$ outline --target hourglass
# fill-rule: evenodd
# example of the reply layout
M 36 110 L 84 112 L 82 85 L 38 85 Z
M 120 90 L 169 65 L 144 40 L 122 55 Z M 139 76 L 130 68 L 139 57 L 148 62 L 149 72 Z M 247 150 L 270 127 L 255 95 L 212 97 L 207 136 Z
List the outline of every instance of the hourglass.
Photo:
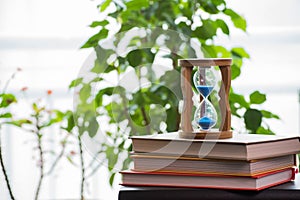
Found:
M 192 123 L 193 129 L 196 130 L 198 129 L 206 131 L 211 130 L 211 128 L 215 126 L 217 121 L 217 113 L 214 107 L 210 101 L 208 99 L 209 96 L 214 89 L 217 83 L 216 76 L 214 70 L 214 68 L 210 67 L 199 67 L 195 74 L 194 72 L 193 81 L 194 85 L 196 88 L 198 93 L 200 93 L 200 104 L 198 105 L 194 115 L 194 119 Z
M 223 139 L 232 137 L 231 124 L 231 115 L 228 96 L 229 94 L 231 79 L 231 74 L 230 67 L 233 60 L 229 58 L 216 58 L 212 59 L 183 59 L 179 60 L 179 64 L 182 68 L 181 75 L 181 85 L 183 96 L 183 108 L 181 120 L 181 126 L 180 137 L 187 138 L 208 138 L 206 137 Z M 219 102 L 218 102 L 221 119 L 218 119 L 218 114 L 213 104 L 209 98 L 213 91 L 217 89 L 218 83 L 220 83 L 219 93 L 218 91 L 219 98 Z M 192 86 L 192 81 L 196 92 L 197 98 L 199 103 L 197 104 L 193 115 L 192 116 L 193 107 L 193 103 L 192 99 L 193 95 Z M 218 80 L 216 65 L 219 68 L 222 80 Z M 194 66 L 196 70 L 193 76 L 193 81 L 191 80 Z M 215 128 L 216 124 L 218 124 L 220 128 Z

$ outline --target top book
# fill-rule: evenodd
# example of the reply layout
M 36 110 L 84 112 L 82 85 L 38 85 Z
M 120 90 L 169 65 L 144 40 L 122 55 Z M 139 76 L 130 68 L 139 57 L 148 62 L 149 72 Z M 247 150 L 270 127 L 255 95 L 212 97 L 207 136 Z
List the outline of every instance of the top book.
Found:
M 233 160 L 246 160 L 248 161 L 257 159 L 261 159 L 292 154 L 296 154 L 300 152 L 300 136 L 295 136 L 248 134 L 240 134 L 234 133 L 232 138 L 226 139 L 188 139 L 180 138 L 178 132 L 172 132 L 172 133 L 138 136 L 132 136 L 133 151 L 141 153 L 162 154 L 166 154 L 178 156 L 197 156 L 200 158 L 228 159 Z

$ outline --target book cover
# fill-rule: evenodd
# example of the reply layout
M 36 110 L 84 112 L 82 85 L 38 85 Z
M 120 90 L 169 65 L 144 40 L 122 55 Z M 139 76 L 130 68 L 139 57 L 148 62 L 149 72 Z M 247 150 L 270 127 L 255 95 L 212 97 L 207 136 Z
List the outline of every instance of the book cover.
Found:
M 132 153 L 131 158 L 134 162 L 134 171 L 146 171 L 150 172 L 154 171 L 169 172 L 178 172 L 182 171 L 194 173 L 211 174 L 236 175 L 234 176 L 254 176 L 258 174 L 275 171 L 277 170 L 290 168 L 295 166 L 296 155 L 294 154 L 283 156 L 264 159 L 247 161 L 239 160 L 208 159 L 201 158 L 190 156 L 177 157 L 170 155 L 147 154 L 139 153 Z
M 186 139 L 180 138 L 178 132 L 174 132 L 170 133 L 142 136 L 132 136 L 133 149 L 135 152 L 139 152 L 159 154 L 172 154 L 178 156 L 188 156 L 192 155 L 201 158 L 231 159 L 234 160 L 248 160 L 260 159 L 299 153 L 300 151 L 300 147 L 299 136 L 286 136 L 270 135 L 248 134 L 240 134 L 234 133 L 232 138 L 219 140 L 217 139 Z
M 295 177 L 295 169 L 289 167 L 289 169 L 274 171 L 272 172 L 259 174 L 253 177 L 232 176 L 228 175 L 203 174 L 185 173 L 156 172 L 138 172 L 129 170 L 121 172 L 122 176 L 122 181 L 121 185 L 128 186 L 157 186 L 178 187 L 201 188 L 229 189 L 236 190 L 260 190 L 283 183 L 293 180 Z

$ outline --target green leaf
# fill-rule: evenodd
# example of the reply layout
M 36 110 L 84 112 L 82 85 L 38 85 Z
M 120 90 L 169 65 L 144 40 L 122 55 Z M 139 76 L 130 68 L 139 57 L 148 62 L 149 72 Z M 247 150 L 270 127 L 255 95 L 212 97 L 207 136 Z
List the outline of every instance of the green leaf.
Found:
M 109 184 L 112 186 L 114 181 L 114 176 L 115 178 L 116 173 L 112 173 L 110 176 L 109 180 Z
M 72 88 L 77 86 L 82 83 L 83 78 L 78 78 L 74 80 L 70 83 L 69 88 Z
M 217 6 L 222 4 L 226 4 L 227 3 L 223 0 L 212 0 L 212 3 Z
M 237 94 L 232 92 L 231 94 L 230 92 L 230 96 L 229 98 L 230 102 L 234 104 L 234 103 L 238 103 L 241 107 L 243 107 L 247 109 L 249 108 L 249 103 L 245 100 L 244 96 Z
M 52 111 L 54 114 L 54 116 L 51 115 L 49 121 L 45 123 L 45 124 L 40 127 L 41 129 L 47 127 L 48 127 L 54 124 L 62 121 L 64 117 L 64 113 L 58 110 L 54 110 Z
M 273 118 L 275 119 L 279 119 L 281 118 L 277 115 L 272 113 L 272 112 L 264 110 L 261 110 L 261 112 L 263 116 L 263 117 L 271 119 Z
M 243 49 L 245 48 L 237 47 L 236 48 L 232 48 L 231 53 L 232 51 L 232 54 L 241 58 L 250 58 L 250 55 Z
M 65 113 L 65 117 L 67 121 L 67 127 L 64 128 L 66 131 L 70 133 L 75 126 L 75 122 L 74 115 L 72 111 L 68 111 Z
M 265 102 L 266 100 L 266 95 L 259 92 L 260 91 L 256 91 L 251 94 L 250 95 L 250 103 L 253 104 L 261 104 Z
M 167 110 L 167 117 L 166 121 L 167 127 L 167 131 L 170 132 L 177 131 L 178 129 L 177 124 L 178 126 L 178 120 L 180 116 L 178 113 L 177 107 L 171 107 L 171 108 Z
M 193 37 L 199 38 L 204 40 L 211 39 L 216 35 L 217 29 L 218 27 L 216 22 L 209 19 L 205 20 L 203 20 L 202 23 L 203 23 L 201 27 L 197 27 L 193 33 L 192 34 Z
M 95 49 L 97 55 L 97 59 L 95 59 L 94 65 L 92 69 L 91 68 L 91 72 L 98 74 L 100 74 L 100 75 L 105 72 L 107 73 L 115 69 L 115 67 L 107 63 L 108 58 L 115 52 L 109 49 L 105 49 L 99 46 L 98 45 Z
M 133 99 L 134 103 L 135 103 L 139 106 L 142 106 L 146 104 L 146 99 L 145 99 L 143 94 L 140 89 L 138 92 L 133 95 Z
M 91 22 L 93 23 L 89 26 L 93 28 L 99 26 L 105 26 L 109 24 L 110 23 L 106 20 L 102 20 L 104 21 L 97 21 Z
M 98 33 L 94 35 L 90 38 L 89 39 L 81 48 L 86 48 L 95 47 L 97 46 L 99 41 L 106 38 L 108 36 L 108 32 L 110 32 L 106 29 L 105 28 L 101 29 Z
M 67 160 L 74 166 L 76 166 L 76 165 L 73 160 L 71 156 L 67 155 L 69 156 L 66 156 Z
M 32 104 L 32 108 L 35 113 L 39 113 L 46 108 L 43 107 L 39 108 L 37 104 L 35 102 Z
M 257 130 L 256 133 L 259 134 L 271 135 L 275 135 L 275 133 L 269 129 L 263 128 L 265 127 L 260 126 Z
M 119 32 L 125 32 L 135 27 L 133 24 L 123 23 Z
M 255 109 L 249 109 L 245 112 L 244 117 L 244 119 L 246 127 L 249 130 L 253 133 L 256 133 L 257 130 L 261 125 L 263 115 L 262 114 L 259 110 Z
M 89 135 L 92 139 L 97 133 L 99 126 L 99 125 L 96 119 L 96 116 L 92 116 L 94 117 L 89 118 L 88 123 L 89 121 L 89 124 L 87 128 L 87 130 L 89 134 Z
M 221 57 L 226 58 L 231 57 L 231 53 L 225 48 L 221 46 L 214 46 L 215 51 L 218 57 Z
M 216 14 L 219 13 L 219 10 L 218 10 L 216 5 L 212 2 L 208 0 L 203 0 L 205 1 L 201 1 L 201 5 L 204 9 L 205 11 L 212 14 Z
M 140 49 L 135 49 L 137 50 L 133 50 L 127 54 L 127 58 L 129 63 L 132 67 L 136 67 L 140 65 L 142 61 L 142 53 Z
M 217 57 L 217 52 L 216 54 L 215 49 L 213 45 L 208 45 L 202 44 L 201 47 L 201 51 L 203 52 L 204 56 L 208 58 L 212 58 Z
M 220 29 L 221 27 L 222 32 L 225 34 L 229 35 L 230 33 L 229 29 L 227 25 L 223 20 L 219 19 L 216 20 L 216 21 L 219 27 Z
M 240 76 L 241 72 L 240 68 L 236 65 L 234 63 L 231 67 L 231 79 L 233 80 Z
M 137 10 L 141 10 L 141 8 L 146 7 L 150 6 L 149 5 L 149 1 L 147 0 L 130 0 L 132 1 L 128 1 L 126 4 L 127 9 L 132 11 Z
M 103 64 L 102 65 L 99 61 L 98 63 L 98 58 L 95 62 L 95 64 L 93 68 L 92 67 L 91 72 L 93 72 L 97 74 L 107 73 L 116 69 L 113 65 Z
M 128 156 L 123 162 L 122 170 L 128 169 L 132 161 L 130 157 Z M 126 150 L 129 152 L 133 151 L 132 150 L 131 148 L 132 146 L 131 144 L 130 147 Z
M 7 124 L 10 124 L 18 127 L 22 127 L 24 124 L 32 124 L 32 121 L 31 121 L 27 119 L 19 119 L 21 120 L 10 121 L 12 122 L 7 122 Z
M 118 160 L 118 154 L 117 154 L 113 151 L 115 151 L 115 148 L 112 146 L 107 146 L 107 148 L 105 152 L 106 153 L 106 157 L 108 160 L 108 167 L 111 172 L 117 162 Z
M 7 107 L 11 104 L 17 102 L 17 101 L 16 97 L 12 94 L 0 94 L 0 108 L 3 108 Z
M 12 116 L 12 114 L 10 113 L 3 113 L 5 114 L 1 114 L 0 117 L 1 118 L 11 118 Z
M 102 13 L 105 9 L 106 11 L 106 9 L 110 4 L 112 1 L 113 0 L 108 0 L 104 1 L 101 5 L 100 10 Z
M 80 91 L 79 90 L 79 95 L 81 102 L 81 104 L 85 104 L 87 103 L 87 99 L 91 96 L 91 89 L 92 89 L 90 85 L 91 84 L 84 84 Z
M 235 27 L 240 29 L 244 31 L 246 31 L 247 24 L 245 19 L 241 16 L 231 9 L 226 8 L 224 11 L 224 14 L 228 15 L 231 19 Z
M 97 94 L 95 98 L 95 102 L 97 107 L 102 106 L 102 104 L 103 96 L 106 95 L 111 96 L 113 94 L 114 90 L 118 91 L 120 90 L 115 90 L 117 89 L 113 87 L 109 87 L 107 88 L 101 89 Z

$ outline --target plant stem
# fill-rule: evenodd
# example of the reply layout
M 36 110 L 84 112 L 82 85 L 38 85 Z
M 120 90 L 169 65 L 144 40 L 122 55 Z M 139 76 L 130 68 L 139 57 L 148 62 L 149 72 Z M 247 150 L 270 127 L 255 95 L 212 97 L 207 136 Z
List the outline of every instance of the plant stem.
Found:
M 1 128 L 0 131 L 0 161 L 2 170 L 5 180 L 9 193 L 10 196 L 12 200 L 15 200 L 14 196 L 12 192 L 12 191 L 8 177 L 5 166 L 4 165 L 2 153 L 1 135 Z
M 61 150 L 59 154 L 56 158 L 49 170 L 44 176 L 47 176 L 51 174 L 61 158 L 62 158 L 65 152 L 66 146 L 65 144 L 61 144 L 63 145 Z M 66 141 L 69 136 L 69 133 L 64 139 L 63 141 Z
M 150 126 L 150 122 L 148 118 L 147 117 L 146 113 L 145 108 L 144 106 L 141 106 L 141 110 L 143 118 L 144 119 L 147 132 L 147 134 L 150 134 L 151 132 Z
M 85 176 L 85 168 L 84 164 L 83 151 L 81 138 L 82 137 L 78 136 L 79 152 L 80 156 L 80 160 L 81 174 L 81 183 L 80 192 L 81 200 L 84 200 L 84 192 Z
M 38 132 L 37 134 L 38 140 L 38 148 L 40 160 L 40 169 L 39 167 L 40 171 L 40 175 L 38 184 L 35 195 L 35 200 L 38 200 L 39 195 L 41 187 L 44 177 L 44 158 L 42 146 L 41 141 L 41 136 Z

